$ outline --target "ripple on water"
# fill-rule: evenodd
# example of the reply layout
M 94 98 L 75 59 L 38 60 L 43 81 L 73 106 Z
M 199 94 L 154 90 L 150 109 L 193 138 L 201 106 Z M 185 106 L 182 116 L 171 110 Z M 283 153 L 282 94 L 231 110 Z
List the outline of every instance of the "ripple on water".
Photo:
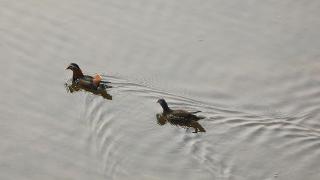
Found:
M 86 117 L 90 126 L 103 163 L 106 176 L 115 179 L 123 179 L 134 176 L 133 179 L 152 177 L 195 179 L 252 179 L 256 178 L 269 179 L 277 177 L 289 178 L 301 173 L 307 169 L 312 170 L 319 165 L 320 132 L 316 129 L 299 124 L 299 117 L 290 118 L 272 117 L 216 107 L 202 102 L 158 90 L 142 85 L 137 84 L 115 77 L 106 77 L 114 83 L 111 92 L 117 93 L 116 100 L 108 102 L 92 95 L 87 95 L 86 104 Z M 165 98 L 174 107 L 185 108 L 189 110 L 201 110 L 207 118 L 201 122 L 206 129 L 207 133 L 194 134 L 182 128 L 171 126 L 158 126 L 154 115 L 161 110 L 160 106 L 154 102 L 160 97 Z M 297 171 L 290 171 L 293 162 Z

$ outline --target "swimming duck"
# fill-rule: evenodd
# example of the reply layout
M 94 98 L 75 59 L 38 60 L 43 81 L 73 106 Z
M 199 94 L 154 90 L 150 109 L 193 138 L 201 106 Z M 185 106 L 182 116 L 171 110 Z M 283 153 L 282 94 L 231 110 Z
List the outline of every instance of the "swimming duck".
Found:
M 99 75 L 98 74 L 94 76 L 84 75 L 82 71 L 79 66 L 75 63 L 71 63 L 66 69 L 69 69 L 73 71 L 73 73 L 72 82 L 78 85 L 82 88 L 86 90 L 98 90 L 101 88 L 105 88 L 105 85 L 102 83 L 110 83 L 106 81 L 102 81 L 102 77 Z
M 192 127 L 196 130 L 192 133 L 197 133 L 198 131 L 202 132 L 206 132 L 205 130 L 197 121 L 201 119 L 203 119 L 206 117 L 194 115 L 197 113 L 202 112 L 200 111 L 190 112 L 183 110 L 173 110 L 170 108 L 169 107 L 167 103 L 164 99 L 160 99 L 156 102 L 160 104 L 163 109 L 163 113 L 160 115 L 159 113 L 157 116 L 158 122 L 160 125 L 164 125 L 167 121 L 168 122 L 174 125 L 184 126 L 188 127 Z

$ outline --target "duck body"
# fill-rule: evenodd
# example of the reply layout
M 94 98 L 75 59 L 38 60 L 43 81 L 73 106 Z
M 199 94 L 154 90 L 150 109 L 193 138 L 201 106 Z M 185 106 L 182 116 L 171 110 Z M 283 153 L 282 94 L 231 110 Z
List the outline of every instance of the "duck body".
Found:
M 163 114 L 168 117 L 168 118 L 173 119 L 184 121 L 188 121 L 192 120 L 197 121 L 204 118 L 204 117 L 193 115 L 198 112 L 190 112 L 183 110 L 172 110 L 170 111 L 164 111 Z
M 80 86 L 81 87 L 85 89 L 99 90 L 98 89 L 101 84 L 100 83 L 101 81 L 99 77 L 94 77 L 87 75 L 82 76 L 84 77 L 74 79 L 73 82 Z M 99 76 L 98 74 L 97 76 Z
M 168 107 L 168 106 L 165 100 L 163 99 L 159 99 L 158 102 L 162 107 L 163 108 L 163 112 L 160 118 L 160 115 L 157 115 L 157 119 L 162 118 L 161 121 L 163 125 L 164 123 L 162 122 L 168 122 L 173 125 L 176 125 L 188 127 L 193 127 L 195 130 L 194 134 L 195 133 L 199 132 L 198 131 L 202 132 L 206 132 L 204 128 L 196 121 L 199 121 L 200 119 L 204 119 L 205 117 L 194 115 L 199 112 L 201 111 L 190 112 L 183 110 L 174 110 Z
M 92 90 L 97 90 L 101 89 L 106 88 L 106 85 L 103 83 L 109 83 L 105 81 L 102 81 L 102 77 L 99 75 L 92 76 L 83 74 L 82 71 L 78 65 L 74 63 L 72 63 L 65 69 L 69 69 L 73 71 L 73 73 L 72 82 L 79 86 L 79 87 L 89 91 Z

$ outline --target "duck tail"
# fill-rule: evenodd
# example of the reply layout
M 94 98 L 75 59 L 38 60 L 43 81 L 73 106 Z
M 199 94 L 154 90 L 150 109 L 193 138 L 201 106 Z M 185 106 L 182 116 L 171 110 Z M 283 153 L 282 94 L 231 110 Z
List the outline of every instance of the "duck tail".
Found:
M 195 114 L 200 112 L 202 111 L 193 111 L 195 112 L 190 112 L 191 114 Z
M 102 83 L 100 83 L 99 88 L 103 89 L 101 90 L 105 90 L 111 88 L 112 88 L 112 86 Z
M 109 81 L 101 80 L 101 83 L 107 84 L 112 82 Z
M 204 116 L 197 116 L 197 121 L 203 119 L 207 118 Z

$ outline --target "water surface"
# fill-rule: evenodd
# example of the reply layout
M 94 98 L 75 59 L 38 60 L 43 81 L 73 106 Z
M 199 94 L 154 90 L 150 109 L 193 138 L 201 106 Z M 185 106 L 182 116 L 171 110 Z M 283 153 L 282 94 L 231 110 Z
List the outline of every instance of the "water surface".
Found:
M 130 2 L 122 0 L 71 0 L 67 1 L 37 0 L 16 1 L 2 0 L 0 4 L 0 42 L 1 62 L 0 71 L 3 76 L 1 88 L 0 123 L 0 179 L 146 179 L 220 179 L 249 180 L 264 179 L 299 180 L 303 179 L 318 180 L 320 164 L 320 121 L 320 63 L 319 59 L 320 35 L 319 13 L 320 5 L 319 1 L 256 1 L 252 0 L 238 1 L 205 1 L 139 0 Z M 113 88 L 108 91 L 112 97 L 111 101 L 87 92 L 68 93 L 63 85 L 72 74 L 64 69 L 71 62 L 77 62 L 87 74 L 102 73 L 104 78 L 113 82 Z M 193 111 L 200 110 L 207 118 L 198 122 L 206 129 L 205 133 L 192 133 L 193 130 L 170 125 L 158 126 L 156 116 L 162 109 L 156 102 L 158 98 L 165 98 L 173 108 L 181 108 Z

